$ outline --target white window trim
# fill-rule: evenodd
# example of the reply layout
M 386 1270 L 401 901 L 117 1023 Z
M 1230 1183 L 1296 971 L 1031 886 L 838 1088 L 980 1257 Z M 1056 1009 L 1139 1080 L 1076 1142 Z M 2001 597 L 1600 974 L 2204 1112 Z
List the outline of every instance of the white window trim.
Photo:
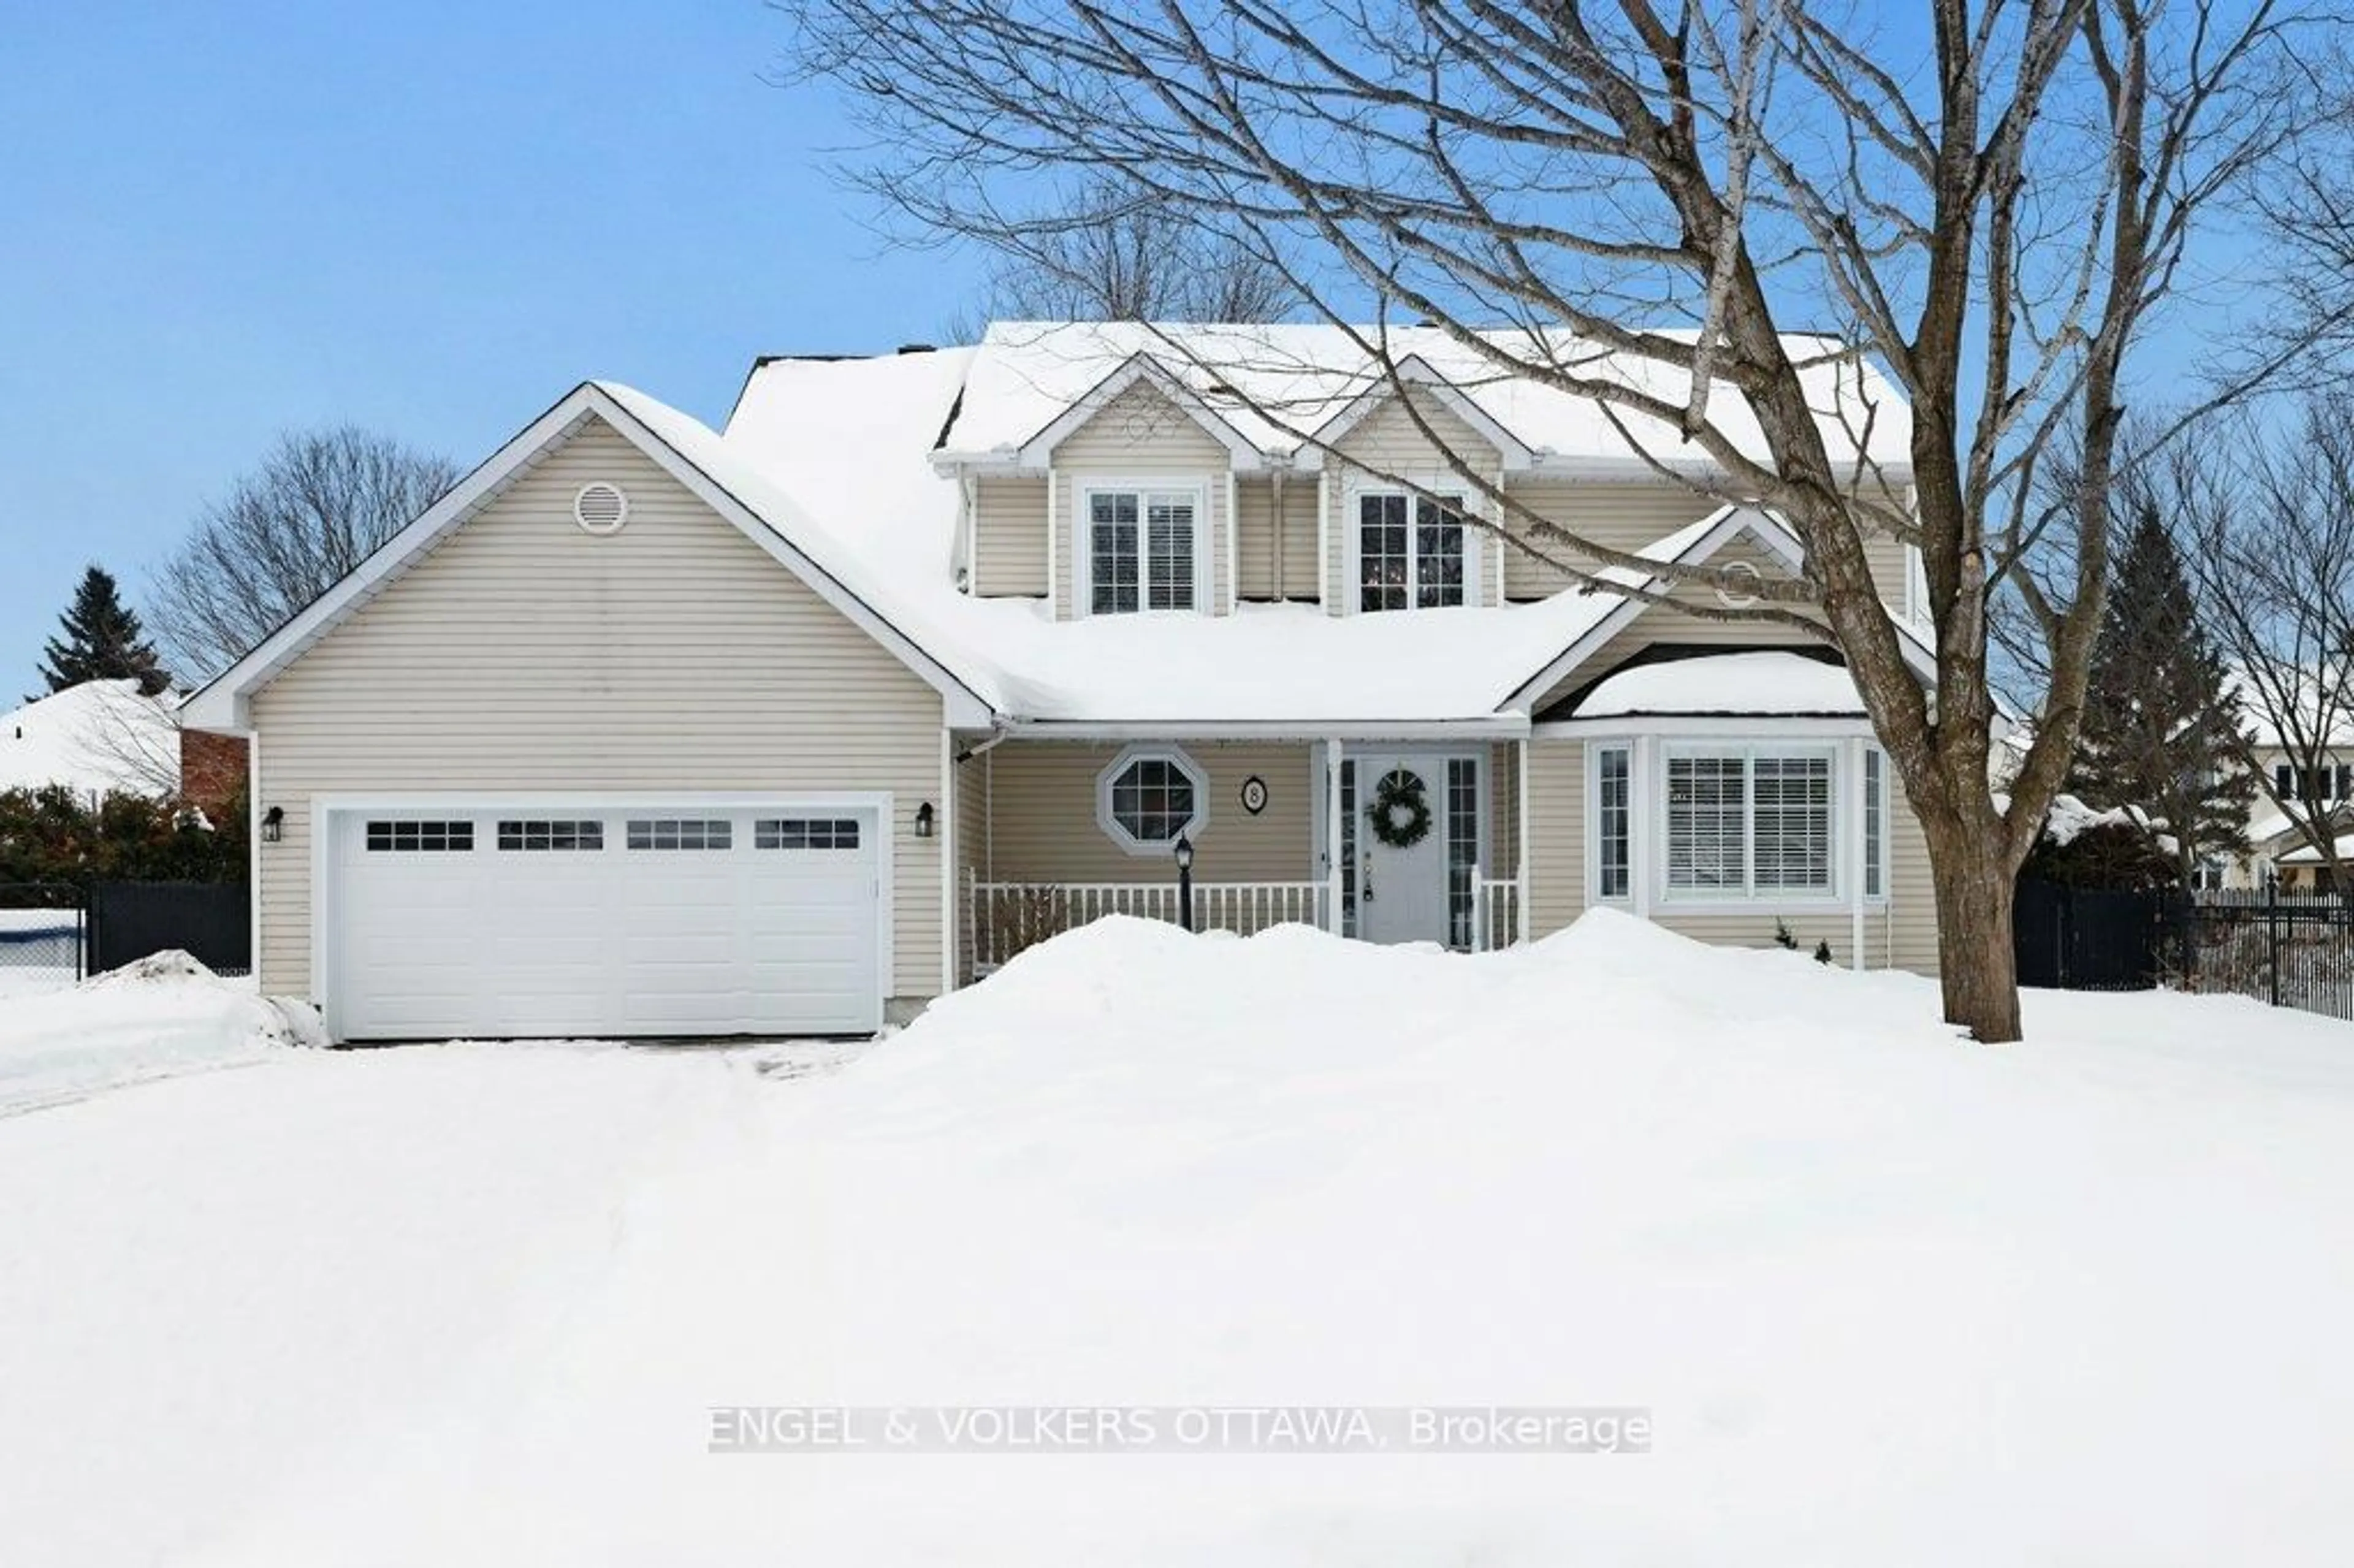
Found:
M 1588 904 L 1632 907 L 1638 901 L 1637 890 L 1643 881 L 1637 823 L 1641 815 L 1642 792 L 1638 769 L 1638 748 L 1634 736 L 1590 741 L 1585 747 L 1586 877 L 1585 895 Z M 1627 760 L 1628 885 L 1625 894 L 1604 894 L 1601 885 L 1602 809 L 1600 797 L 1602 756 L 1609 752 L 1624 753 Z
M 1669 908 L 1835 908 L 1850 903 L 1848 878 L 1861 874 L 1847 847 L 1854 806 L 1841 782 L 1848 777 L 1836 745 L 1755 737 L 1714 742 L 1702 738 L 1670 740 L 1657 747 L 1655 775 L 1643 793 L 1656 825 L 1650 865 L 1642 873 L 1651 878 L 1656 904 Z M 1670 759 L 1681 758 L 1734 756 L 1744 758 L 1744 889 L 1738 891 L 1675 888 L 1670 879 L 1670 840 L 1668 793 Z M 1755 761 L 1761 757 L 1821 758 L 1830 768 L 1830 815 L 1827 826 L 1831 875 L 1828 885 L 1820 891 L 1755 887 Z
M 1206 769 L 1182 748 L 1168 744 L 1133 744 L 1122 749 L 1097 775 L 1096 791 L 1097 821 L 1103 833 L 1128 854 L 1140 858 L 1170 858 L 1175 840 L 1161 842 L 1138 840 L 1118 822 L 1112 810 L 1113 781 L 1133 764 L 1144 760 L 1163 760 L 1173 764 L 1186 774 L 1193 788 L 1193 813 L 1180 832 L 1198 846 L 1208 823 L 1210 780 Z
M 1139 497 L 1140 557 L 1140 609 L 1104 613 L 1178 615 L 1214 613 L 1211 598 L 1215 575 L 1211 566 L 1218 525 L 1209 503 L 1211 477 L 1095 477 L 1073 481 L 1070 533 L 1073 589 L 1070 619 L 1088 618 L 1097 613 L 1092 609 L 1092 500 L 1096 495 L 1132 493 Z M 1144 604 L 1149 596 L 1144 563 L 1149 546 L 1145 497 L 1155 495 L 1185 495 L 1193 501 L 1195 525 L 1193 550 L 1193 608 L 1189 610 L 1152 610 Z
M 1346 489 L 1342 522 L 1344 534 L 1342 596 L 1345 614 L 1408 613 L 1424 608 L 1415 603 L 1419 589 L 1418 552 L 1409 548 L 1408 602 L 1404 610 L 1367 611 L 1363 607 L 1362 500 L 1366 497 L 1402 496 L 1412 502 L 1422 499 L 1421 491 L 1443 499 L 1452 496 L 1460 503 L 1454 508 L 1463 519 L 1463 585 L 1465 608 L 1487 604 L 1481 574 L 1487 556 L 1480 499 L 1458 475 L 1424 476 L 1409 474 L 1413 487 L 1380 482 L 1353 483 Z M 1414 524 L 1409 508 L 1410 538 Z
M 1894 876 L 1892 798 L 1894 789 L 1892 761 L 1879 745 L 1866 740 L 1858 747 L 1855 768 L 1855 804 L 1859 823 L 1856 874 L 1861 891 L 1860 902 L 1867 906 L 1879 907 L 1889 904 Z M 1869 827 L 1869 802 L 1865 775 L 1874 758 L 1878 759 L 1879 800 L 1877 804 L 1880 885 L 1876 892 L 1870 888 L 1865 862 L 1870 851 L 1870 838 L 1863 829 Z

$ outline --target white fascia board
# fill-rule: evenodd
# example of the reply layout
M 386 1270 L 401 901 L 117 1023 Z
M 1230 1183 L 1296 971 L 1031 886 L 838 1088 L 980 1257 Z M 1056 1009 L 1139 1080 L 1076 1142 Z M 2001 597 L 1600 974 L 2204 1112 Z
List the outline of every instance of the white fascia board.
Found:
M 1540 455 L 1419 356 L 1412 355 L 1397 365 L 1394 381 L 1428 390 L 1450 411 L 1497 449 L 1505 473 L 1532 471 Z M 1386 378 L 1357 396 L 1314 430 L 1294 457 L 1294 466 L 1311 471 L 1324 467 L 1325 450 L 1400 392 L 1391 378 Z
M 583 383 L 529 425 L 338 583 L 187 701 L 183 710 L 190 727 L 239 733 L 250 730 L 249 696 L 395 579 L 443 536 L 481 509 L 565 439 L 589 415 L 599 417 L 696 496 L 942 694 L 950 724 L 986 724 L 993 711 L 971 688 L 788 540 L 776 526 L 744 504 L 592 383 Z
M 1531 725 L 1529 733 L 1535 738 L 1578 737 L 1595 739 L 1638 736 L 1761 739 L 1872 737 L 1873 731 L 1866 715 L 1618 715 L 1548 721 Z
M 1227 450 L 1235 471 L 1258 471 L 1268 465 L 1265 453 L 1149 354 L 1137 353 L 1024 442 L 1016 453 L 1023 467 L 1042 468 L 1051 461 L 1055 449 L 1140 380 L 1147 380 Z
M 1014 739 L 1138 741 L 1161 740 L 1361 740 L 1391 741 L 1514 738 L 1527 735 L 1531 728 L 1525 714 L 1500 714 L 1463 719 L 1396 721 L 1356 720 L 1101 721 L 1014 720 L 1009 731 Z

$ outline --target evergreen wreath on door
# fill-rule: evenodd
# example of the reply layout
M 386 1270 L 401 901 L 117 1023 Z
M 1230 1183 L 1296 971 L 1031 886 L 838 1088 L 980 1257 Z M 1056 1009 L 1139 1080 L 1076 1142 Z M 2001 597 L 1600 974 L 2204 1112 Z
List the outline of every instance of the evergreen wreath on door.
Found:
M 1381 777 L 1365 813 L 1372 832 L 1384 845 L 1401 850 L 1413 848 L 1427 835 L 1433 823 L 1424 779 L 1407 768 L 1398 768 Z

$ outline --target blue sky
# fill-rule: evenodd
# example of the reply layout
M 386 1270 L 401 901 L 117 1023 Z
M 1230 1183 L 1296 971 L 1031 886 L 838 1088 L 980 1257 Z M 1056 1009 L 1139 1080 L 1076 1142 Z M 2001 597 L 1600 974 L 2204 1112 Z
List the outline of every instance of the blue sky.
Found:
M 865 202 L 828 177 L 826 154 L 851 136 L 822 93 L 768 85 L 783 24 L 757 0 L 337 0 L 336 4 L 0 0 L 0 708 L 34 688 L 38 651 L 86 563 L 106 564 L 136 591 L 197 509 L 288 429 L 349 419 L 473 462 L 584 376 L 621 378 L 716 423 L 758 352 L 869 352 L 932 338 L 973 290 L 968 260 L 885 246 Z
M 886 245 L 869 201 L 833 180 L 830 155 L 856 137 L 824 90 L 770 86 L 785 25 L 761 0 L 222 0 L 201 5 L 144 0 L 0 1 L 0 706 L 35 687 L 38 652 L 86 563 L 113 568 L 136 597 L 199 509 L 287 429 L 350 420 L 472 463 L 583 377 L 623 379 L 716 424 L 758 353 L 873 352 L 935 338 L 977 291 L 971 257 Z M 2137 355 L 2143 376 L 2181 376 L 2199 332 L 2160 333 Z

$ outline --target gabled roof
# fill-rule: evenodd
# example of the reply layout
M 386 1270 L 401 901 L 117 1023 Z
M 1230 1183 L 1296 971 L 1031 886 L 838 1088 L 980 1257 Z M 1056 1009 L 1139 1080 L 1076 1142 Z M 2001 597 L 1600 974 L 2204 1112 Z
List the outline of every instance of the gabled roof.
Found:
M 894 592 L 862 570 L 851 553 L 831 544 L 822 528 L 758 471 L 699 423 L 632 389 L 610 383 L 587 382 L 558 401 L 318 599 L 301 611 L 190 699 L 183 714 L 191 728 L 236 731 L 249 727 L 250 696 L 423 558 L 440 540 L 495 500 L 505 489 L 593 418 L 605 422 L 941 694 L 962 724 L 984 723 L 993 710 L 984 667 L 938 652 L 949 640 L 913 635 L 917 616 L 897 603 Z
M 1671 425 L 1600 403 L 1563 385 L 1618 385 L 1676 407 L 1689 397 L 1688 376 L 1673 367 L 1563 332 L 1490 331 L 1467 341 L 1442 328 L 1115 323 L 1003 323 L 992 324 L 975 352 L 958 411 L 938 443 L 942 466 L 1015 463 L 1034 438 L 1139 355 L 1146 358 L 1268 461 L 1309 465 L 1315 444 L 1396 392 L 1385 361 L 1446 389 L 1456 408 L 1506 452 L 1511 465 L 1575 477 L 1649 479 L 1668 471 L 1710 472 L 1716 464 Z M 1843 469 L 1862 457 L 1895 483 L 1909 481 L 1911 416 L 1905 398 L 1870 362 L 1826 335 L 1789 334 L 1783 347 L 1798 366 L 1828 450 Z M 1770 461 L 1760 427 L 1736 391 L 1722 385 L 1712 393 L 1711 421 L 1747 456 Z M 1514 364 L 1550 376 L 1508 373 Z
M 1376 380 L 1310 433 L 1298 459 L 1300 467 L 1312 470 L 1322 468 L 1325 450 L 1336 446 L 1359 424 L 1398 396 L 1398 384 L 1427 391 L 1438 403 L 1480 436 L 1500 454 L 1505 470 L 1525 470 L 1534 467 L 1538 454 L 1418 354 L 1399 362 L 1394 379 Z
M 1264 467 L 1263 453 L 1255 444 L 1192 388 L 1148 353 L 1135 354 L 1017 448 L 1016 459 L 1025 464 L 1043 467 L 1050 461 L 1055 448 L 1140 382 L 1150 384 L 1226 450 L 1237 471 L 1250 471 Z

